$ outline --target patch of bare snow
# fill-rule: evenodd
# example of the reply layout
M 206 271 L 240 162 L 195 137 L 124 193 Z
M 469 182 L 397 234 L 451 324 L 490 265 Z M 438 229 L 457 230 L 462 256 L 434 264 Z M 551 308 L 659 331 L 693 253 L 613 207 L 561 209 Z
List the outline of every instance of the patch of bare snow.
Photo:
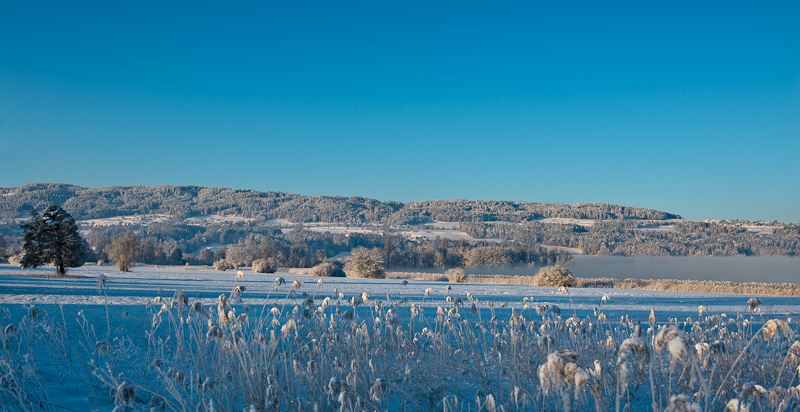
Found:
M 267 219 L 261 224 L 264 226 L 290 227 L 294 225 L 294 223 L 286 219 Z
M 560 224 L 570 224 L 582 226 L 586 227 L 590 227 L 595 225 L 602 220 L 589 219 L 563 218 L 546 218 L 539 220 L 536 220 L 543 223 Z
M 113 226 L 120 225 L 124 226 L 129 225 L 146 225 L 157 222 L 163 222 L 168 221 L 171 217 L 170 215 L 162 214 L 145 214 L 141 215 L 118 216 L 105 218 L 82 220 L 78 221 L 79 224 L 86 226 Z
M 667 232 L 674 232 L 675 230 L 675 225 L 660 225 L 662 226 L 646 227 L 641 227 L 636 230 L 648 231 Z
M 212 224 L 229 223 L 233 223 L 250 222 L 256 220 L 253 218 L 247 218 L 239 216 L 231 215 L 219 215 L 215 214 L 211 215 L 198 216 L 185 219 L 184 222 L 191 225 L 205 225 Z
M 548 250 L 553 250 L 553 249 L 567 252 L 574 255 L 581 255 L 585 253 L 582 249 L 571 247 L 558 246 L 552 245 L 544 245 L 543 243 L 542 247 Z
M 776 226 L 772 226 L 750 225 L 742 225 L 741 227 L 752 233 L 761 234 L 774 234 L 774 229 L 775 231 Z

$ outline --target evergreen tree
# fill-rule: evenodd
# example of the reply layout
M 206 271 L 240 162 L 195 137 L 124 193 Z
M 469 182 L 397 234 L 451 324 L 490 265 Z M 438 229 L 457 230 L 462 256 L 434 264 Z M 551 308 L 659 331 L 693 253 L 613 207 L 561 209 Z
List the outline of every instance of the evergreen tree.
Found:
M 20 261 L 20 265 L 24 268 L 33 267 L 37 267 L 47 263 L 44 258 L 45 256 L 43 246 L 43 222 L 41 217 L 34 207 L 30 213 L 30 219 L 26 222 L 21 223 L 20 226 L 23 231 L 23 255 Z
M 34 209 L 31 213 L 31 220 L 20 225 L 23 230 L 23 257 L 20 263 L 23 268 L 40 266 L 46 263 L 50 263 L 55 266 L 59 275 L 65 275 L 67 268 L 82 266 L 85 253 L 85 242 L 80 236 L 76 222 L 70 215 L 59 206 L 52 205 L 40 216 Z

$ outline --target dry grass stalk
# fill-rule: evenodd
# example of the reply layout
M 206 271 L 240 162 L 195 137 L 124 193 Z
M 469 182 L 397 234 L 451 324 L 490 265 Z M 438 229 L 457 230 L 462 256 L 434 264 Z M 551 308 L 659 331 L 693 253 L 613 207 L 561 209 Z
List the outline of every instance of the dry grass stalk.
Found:
M 584 288 L 604 288 L 706 293 L 776 296 L 800 296 L 800 285 L 792 283 L 768 283 L 750 282 L 740 283 L 727 281 L 659 279 L 626 279 L 604 278 L 575 278 L 575 287 Z M 465 283 L 497 284 L 536 286 L 533 276 L 509 275 L 481 275 L 467 274 Z M 425 281 L 448 281 L 447 276 L 441 273 L 415 272 L 386 272 L 387 279 L 409 279 Z

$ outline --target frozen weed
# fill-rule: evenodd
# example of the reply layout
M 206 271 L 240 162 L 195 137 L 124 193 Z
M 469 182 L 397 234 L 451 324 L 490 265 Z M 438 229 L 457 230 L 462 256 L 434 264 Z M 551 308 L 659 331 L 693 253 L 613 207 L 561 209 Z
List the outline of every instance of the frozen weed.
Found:
M 230 294 L 218 296 L 215 305 L 206 306 L 181 292 L 151 301 L 141 334 L 108 333 L 107 326 L 80 315 L 53 320 L 41 307 L 35 315 L 4 317 L 0 362 L 0 410 L 57 410 L 38 371 L 43 365 L 55 365 L 74 392 L 106 395 L 118 410 L 176 411 L 369 410 L 470 410 L 499 411 L 524 410 L 634 410 L 693 411 L 796 410 L 800 401 L 797 370 L 800 354 L 795 323 L 785 319 L 765 319 L 749 314 L 738 316 L 708 315 L 706 308 L 698 309 L 698 319 L 672 320 L 661 326 L 653 313 L 647 327 L 627 317 L 611 322 L 602 311 L 605 297 L 594 317 L 562 317 L 556 307 L 527 300 L 521 312 L 467 294 L 459 296 L 456 288 L 439 295 L 427 289 L 422 307 L 397 296 L 381 300 L 362 292 L 347 299 L 337 291 L 325 297 L 310 293 L 295 304 L 290 298 L 302 285 L 291 288 L 279 277 L 270 288 L 287 292 L 285 297 L 268 296 L 260 313 L 235 302 L 246 293 L 238 273 Z M 471 310 L 461 310 L 464 297 Z

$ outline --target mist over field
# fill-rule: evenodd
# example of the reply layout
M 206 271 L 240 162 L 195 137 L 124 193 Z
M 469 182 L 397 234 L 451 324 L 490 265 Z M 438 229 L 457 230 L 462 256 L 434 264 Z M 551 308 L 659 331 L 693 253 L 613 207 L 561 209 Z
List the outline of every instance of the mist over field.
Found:
M 574 261 L 567 267 L 575 276 L 589 278 L 600 277 L 646 279 L 712 280 L 737 282 L 796 283 L 800 278 L 800 259 L 789 256 L 669 256 L 665 257 L 653 256 L 606 256 L 574 255 Z M 470 274 L 534 275 L 540 267 L 519 267 L 501 268 L 493 267 L 491 268 L 470 268 L 465 271 Z
M 575 256 L 575 260 L 570 267 L 571 271 L 580 277 L 611 277 L 618 278 L 702 280 L 715 280 L 739 282 L 797 282 L 800 277 L 800 258 L 785 256 L 759 256 L 737 257 L 692 256 L 670 257 L 638 256 L 631 257 L 616 256 Z

